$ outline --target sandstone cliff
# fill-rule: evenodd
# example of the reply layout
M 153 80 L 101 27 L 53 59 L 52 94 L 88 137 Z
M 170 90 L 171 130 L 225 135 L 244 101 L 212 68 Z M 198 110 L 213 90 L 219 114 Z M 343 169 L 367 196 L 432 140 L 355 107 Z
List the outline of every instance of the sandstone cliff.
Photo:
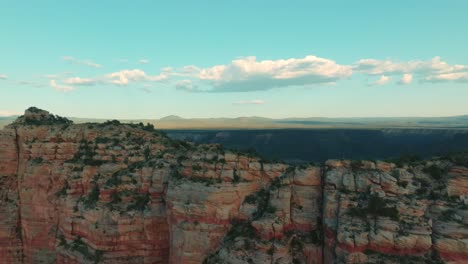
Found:
M 24 115 L 0 132 L 0 263 L 379 263 L 468 263 L 468 170 L 463 163 L 441 159 L 409 164 L 397 164 L 383 162 L 330 160 L 326 164 L 294 167 L 287 164 L 266 161 L 254 156 L 225 150 L 217 145 L 197 145 L 170 139 L 149 125 L 121 124 L 114 120 L 101 124 L 73 124 L 68 120 L 31 107 Z

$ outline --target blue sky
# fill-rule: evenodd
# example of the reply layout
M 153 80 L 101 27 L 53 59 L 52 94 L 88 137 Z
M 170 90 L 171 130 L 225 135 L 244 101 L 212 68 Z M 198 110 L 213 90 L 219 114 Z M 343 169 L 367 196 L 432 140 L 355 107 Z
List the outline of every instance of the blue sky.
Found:
M 0 115 L 19 113 L 34 105 L 64 116 L 112 118 L 158 118 L 173 114 L 185 117 L 226 117 L 249 116 L 284 117 L 443 116 L 468 114 L 468 37 L 466 33 L 468 1 L 202 1 L 37 1 L 33 2 L 0 0 L 0 99 Z

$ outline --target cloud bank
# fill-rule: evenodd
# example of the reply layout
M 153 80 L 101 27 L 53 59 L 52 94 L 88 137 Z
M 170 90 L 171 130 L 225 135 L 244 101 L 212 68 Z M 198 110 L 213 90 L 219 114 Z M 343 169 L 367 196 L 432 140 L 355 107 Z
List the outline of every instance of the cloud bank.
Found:
M 226 64 L 222 64 L 205 67 L 200 67 L 196 65 L 189 65 L 178 68 L 166 67 L 153 75 L 139 69 L 125 69 L 94 77 L 74 77 L 68 78 L 64 76 L 59 85 L 55 77 L 50 84 L 54 89 L 61 91 L 72 91 L 76 86 L 107 85 L 125 86 L 136 85 L 144 86 L 151 82 L 160 82 L 165 81 L 176 90 L 188 92 L 245 92 L 260 91 L 297 86 L 313 86 L 331 84 L 358 76 L 368 77 L 375 80 L 367 85 L 380 86 L 391 84 L 407 85 L 416 83 L 468 82 L 468 65 L 450 64 L 437 56 L 429 60 L 421 60 L 399 61 L 388 59 L 382 60 L 370 58 L 361 59 L 351 64 L 341 64 L 331 59 L 309 55 L 301 58 L 291 58 L 272 60 L 260 60 L 253 56 L 238 58 Z M 100 65 L 89 61 L 83 61 L 67 56 L 64 60 L 79 64 L 83 64 L 94 67 L 101 67 Z M 139 64 L 147 64 L 150 60 L 140 59 Z
M 293 86 L 300 86 L 324 83 L 329 83 L 348 78 L 352 75 L 352 67 L 338 64 L 335 61 L 314 56 L 307 56 L 303 58 L 296 59 L 296 58 L 276 60 L 268 60 L 258 61 L 257 58 L 252 56 L 234 60 L 228 64 L 215 66 L 207 68 L 200 68 L 193 65 L 184 67 L 180 74 L 186 76 L 188 76 L 205 83 L 211 87 L 210 91 L 221 92 L 240 92 L 264 90 L 268 90 L 274 88 Z
M 402 78 L 399 83 L 402 84 L 408 84 L 412 82 L 415 75 L 422 81 L 436 82 L 451 81 L 468 81 L 468 66 L 456 64 L 452 65 L 444 61 L 439 56 L 427 61 L 419 60 L 415 60 L 404 62 L 400 62 L 389 60 L 363 59 L 358 61 L 352 68 L 357 72 L 369 75 L 402 75 Z

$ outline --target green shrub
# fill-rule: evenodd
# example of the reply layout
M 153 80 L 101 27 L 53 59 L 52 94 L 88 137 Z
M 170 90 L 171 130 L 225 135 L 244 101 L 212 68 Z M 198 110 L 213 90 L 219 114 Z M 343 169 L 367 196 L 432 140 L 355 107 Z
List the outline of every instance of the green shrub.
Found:
M 31 162 L 34 164 L 39 164 L 43 163 L 43 158 L 41 157 L 38 157 L 31 159 Z
M 194 164 L 196 165 L 192 165 L 192 169 L 195 171 L 199 171 L 203 169 L 202 168 L 199 164 Z
M 238 237 L 256 238 L 256 232 L 254 228 L 252 226 L 250 222 L 243 221 L 237 220 L 232 220 L 232 225 L 230 229 L 227 233 L 224 240 L 227 241 L 233 241 Z
M 255 194 L 251 194 L 251 195 L 246 196 L 244 200 L 245 203 L 251 204 L 255 204 L 257 200 L 257 198 Z
M 96 143 L 103 144 L 111 142 L 111 139 L 110 138 L 102 137 L 97 137 L 95 140 Z
M 455 165 L 460 166 L 468 167 L 468 151 L 462 151 L 460 152 L 454 152 L 450 153 L 444 157 L 443 158 L 450 161 L 454 163 Z
M 105 122 L 98 125 L 102 127 L 104 126 L 108 126 L 110 125 L 114 126 L 122 124 L 119 122 L 121 121 L 115 120 L 108 120 Z
M 146 147 L 144 150 L 144 156 L 146 161 L 148 161 L 150 158 L 151 151 L 149 147 Z
M 56 196 L 59 197 L 63 197 L 67 195 L 67 191 L 70 187 L 68 183 L 68 181 L 66 181 L 62 188 L 57 192 L 56 191 Z
M 267 250 L 267 254 L 272 255 L 274 254 L 274 249 L 275 248 L 271 247 Z
M 269 203 L 265 211 L 266 213 L 273 214 L 276 212 L 277 208 L 274 206 L 270 204 Z
M 114 173 L 106 182 L 105 185 L 108 186 L 119 186 L 122 182 L 120 175 L 121 175 L 119 170 L 118 172 Z
M 146 193 L 142 194 L 138 194 L 136 198 L 137 199 L 134 199 L 133 203 L 127 207 L 127 210 L 134 210 L 142 212 L 143 211 L 146 209 L 148 204 L 150 200 L 150 195 L 149 193 Z
M 421 159 L 419 156 L 410 154 L 406 154 L 408 155 L 403 155 L 399 157 L 386 160 L 389 162 L 395 163 L 397 166 L 398 167 L 402 167 L 405 165 L 409 164 L 413 164 L 417 162 L 421 161 Z
M 265 189 L 262 189 L 256 193 L 256 197 L 257 211 L 253 214 L 253 218 L 254 220 L 258 219 L 262 217 L 266 211 L 268 206 L 269 206 L 269 201 L 270 195 L 269 191 Z
M 348 215 L 361 218 L 366 218 L 368 214 L 371 215 L 376 216 L 389 217 L 394 220 L 399 220 L 399 213 L 395 206 L 391 207 L 387 207 L 387 202 L 383 199 L 373 194 L 369 199 L 367 207 L 362 208 L 358 207 L 349 208 Z
M 81 239 L 81 237 L 76 238 L 71 244 L 70 249 L 73 251 L 79 252 L 82 255 L 87 259 L 93 261 L 93 263 L 98 263 L 102 262 L 103 251 L 99 250 L 90 250 L 87 244 L 84 243 Z
M 322 221 L 320 217 L 317 217 L 317 225 L 316 229 L 310 232 L 310 239 L 313 244 L 318 245 L 323 245 L 324 241 L 324 235 Z
M 427 173 L 435 180 L 439 180 L 442 178 L 446 171 L 435 165 L 432 165 L 423 169 L 423 172 Z
M 361 168 L 363 164 L 361 160 L 353 160 L 350 165 L 352 169 L 357 170 Z
M 274 179 L 271 183 L 270 188 L 273 190 L 279 189 L 280 188 L 282 184 L 281 183 L 281 179 L 278 177 Z
M 156 129 L 155 128 L 153 124 L 147 123 L 144 127 L 143 125 L 143 130 L 147 131 L 152 132 Z
M 371 214 L 380 216 L 389 217 L 395 220 L 399 220 L 399 213 L 396 207 L 387 207 L 387 202 L 383 199 L 375 195 L 374 195 L 370 197 L 370 198 L 368 206 L 368 212 Z
M 235 184 L 240 182 L 241 181 L 241 177 L 237 174 L 237 170 L 234 170 L 233 173 L 233 183 Z
M 85 208 L 90 209 L 94 209 L 99 198 L 100 192 L 99 188 L 97 184 L 94 184 L 93 188 L 92 189 L 86 198 L 84 199 L 83 204 Z
M 444 221 L 451 221 L 456 213 L 456 210 L 452 209 L 451 209 L 444 211 L 440 214 L 439 219 L 439 220 Z
M 402 187 L 405 188 L 407 187 L 408 183 L 409 182 L 403 181 L 398 181 L 397 184 Z

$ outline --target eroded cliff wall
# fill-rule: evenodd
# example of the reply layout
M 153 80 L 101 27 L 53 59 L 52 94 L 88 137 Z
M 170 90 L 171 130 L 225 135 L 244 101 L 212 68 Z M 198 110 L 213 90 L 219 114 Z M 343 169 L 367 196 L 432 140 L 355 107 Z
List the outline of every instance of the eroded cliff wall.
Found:
M 0 133 L 0 263 L 383 263 L 465 263 L 468 258 L 468 169 L 446 160 L 435 160 L 397 166 L 391 163 L 364 161 L 355 162 L 330 160 L 326 164 L 295 167 L 283 163 L 269 162 L 253 156 L 224 150 L 216 145 L 194 145 L 168 138 L 150 126 L 121 124 L 117 122 L 73 125 L 66 120 L 33 108 Z

